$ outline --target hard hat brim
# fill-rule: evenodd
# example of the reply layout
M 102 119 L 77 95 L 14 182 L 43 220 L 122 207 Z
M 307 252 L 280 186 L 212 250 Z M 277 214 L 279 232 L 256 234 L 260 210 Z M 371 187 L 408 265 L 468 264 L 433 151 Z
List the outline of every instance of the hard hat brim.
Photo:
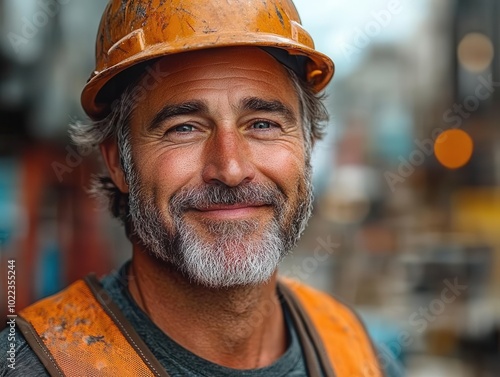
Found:
M 82 92 L 81 100 L 85 111 L 91 119 L 98 120 L 103 118 L 109 113 L 112 102 L 109 97 L 114 96 L 116 100 L 121 93 L 105 93 L 112 82 L 123 78 L 120 74 L 139 65 L 163 57 L 184 52 L 206 49 L 237 46 L 270 47 L 286 50 L 290 55 L 301 55 L 306 57 L 311 65 L 310 70 L 320 71 L 313 80 L 308 80 L 314 92 L 319 92 L 324 89 L 334 75 L 334 63 L 329 57 L 313 49 L 306 46 L 274 34 L 252 33 L 245 33 L 244 36 L 232 34 L 209 34 L 197 37 L 195 41 L 190 40 L 189 46 L 181 43 L 176 47 L 169 43 L 160 43 L 151 45 L 110 67 L 94 73 L 89 80 Z M 107 100 L 101 100 L 104 92 Z M 124 83 L 117 87 L 125 87 Z

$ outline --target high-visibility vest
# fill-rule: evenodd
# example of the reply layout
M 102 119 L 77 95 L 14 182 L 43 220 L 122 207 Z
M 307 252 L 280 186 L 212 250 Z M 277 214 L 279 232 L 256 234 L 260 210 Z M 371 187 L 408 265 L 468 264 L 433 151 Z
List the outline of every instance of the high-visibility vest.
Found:
M 91 275 L 74 283 L 62 292 L 42 300 L 21 311 L 17 323 L 28 343 L 52 376 L 169 376 L 95 277 Z M 373 346 L 362 324 L 351 310 L 330 296 L 295 281 L 280 279 L 278 286 L 280 297 L 288 307 L 302 347 L 309 376 L 364 377 L 383 377 Z

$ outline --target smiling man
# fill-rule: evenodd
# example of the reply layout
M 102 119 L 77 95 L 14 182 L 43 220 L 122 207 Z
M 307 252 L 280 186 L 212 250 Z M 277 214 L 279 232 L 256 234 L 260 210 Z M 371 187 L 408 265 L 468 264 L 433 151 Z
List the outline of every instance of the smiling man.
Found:
M 309 215 L 311 194 L 303 131 L 301 126 L 299 100 L 286 69 L 269 54 L 256 47 L 224 47 L 217 49 L 182 53 L 161 59 L 156 64 L 165 75 L 164 83 L 148 93 L 145 102 L 130 114 L 126 149 L 131 150 L 123 170 L 118 146 L 112 139 L 103 144 L 102 151 L 113 181 L 117 183 L 120 192 L 129 193 L 130 212 L 138 249 L 134 256 L 144 261 L 137 264 L 133 260 L 132 268 L 140 268 L 151 259 L 150 254 L 182 271 L 186 277 L 203 286 L 216 288 L 262 284 L 270 279 L 283 255 L 294 245 Z
M 99 146 L 108 172 L 95 182 L 94 192 L 107 195 L 112 214 L 122 221 L 133 248 L 132 258 L 119 272 L 99 280 L 90 276 L 60 293 L 32 305 L 21 312 L 16 372 L 5 369 L 6 375 L 111 376 L 382 376 L 374 351 L 361 324 L 348 308 L 326 295 L 301 284 L 277 277 L 278 263 L 293 249 L 311 214 L 312 200 L 310 156 L 314 142 L 321 137 L 326 113 L 318 95 L 334 74 L 331 59 L 314 50 L 312 39 L 302 27 L 294 6 L 289 0 L 174 1 L 147 0 L 115 1 L 110 2 L 103 16 L 97 40 L 97 67 L 83 91 L 82 105 L 93 122 L 72 127 L 73 140 L 83 146 Z

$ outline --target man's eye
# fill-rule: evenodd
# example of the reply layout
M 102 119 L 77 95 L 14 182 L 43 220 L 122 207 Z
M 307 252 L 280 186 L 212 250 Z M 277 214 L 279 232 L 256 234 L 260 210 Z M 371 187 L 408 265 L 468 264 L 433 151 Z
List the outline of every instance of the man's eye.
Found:
M 183 124 L 175 127 L 169 130 L 172 131 L 182 133 L 186 133 L 190 132 L 195 131 L 195 127 L 191 125 L 187 124 Z
M 273 125 L 271 122 L 265 121 L 258 121 L 252 124 L 253 128 L 258 129 L 269 129 L 273 127 Z

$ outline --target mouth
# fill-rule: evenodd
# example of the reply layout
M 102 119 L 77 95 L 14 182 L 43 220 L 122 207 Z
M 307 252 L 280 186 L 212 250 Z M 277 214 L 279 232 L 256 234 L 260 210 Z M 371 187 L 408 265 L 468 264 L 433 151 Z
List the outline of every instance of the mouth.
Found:
M 254 216 L 262 212 L 262 211 L 270 208 L 270 205 L 261 203 L 240 203 L 232 205 L 218 204 L 200 208 L 194 208 L 190 210 L 200 216 L 223 220 L 231 219 L 235 219 L 249 217 Z

